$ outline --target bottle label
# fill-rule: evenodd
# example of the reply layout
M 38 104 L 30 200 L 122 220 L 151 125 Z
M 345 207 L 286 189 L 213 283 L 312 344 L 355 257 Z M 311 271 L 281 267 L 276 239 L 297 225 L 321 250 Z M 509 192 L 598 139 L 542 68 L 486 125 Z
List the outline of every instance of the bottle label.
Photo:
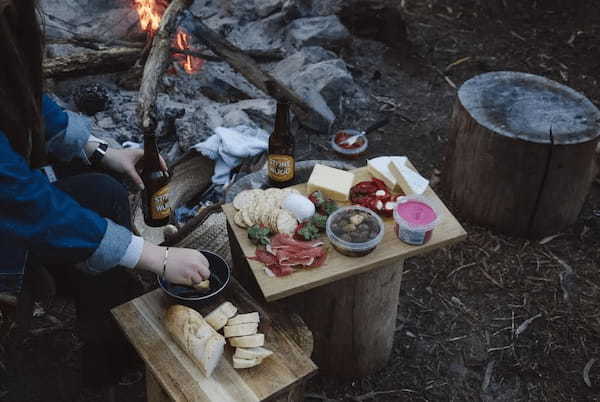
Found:
M 272 154 L 268 156 L 268 173 L 270 178 L 275 181 L 279 182 L 283 182 L 288 181 L 294 178 L 295 168 L 295 162 L 294 157 L 289 155 L 284 155 Z
M 169 204 L 168 193 L 168 186 L 163 186 L 151 196 L 150 206 L 151 208 L 151 215 L 152 219 L 163 219 L 169 217 L 171 213 L 171 209 Z

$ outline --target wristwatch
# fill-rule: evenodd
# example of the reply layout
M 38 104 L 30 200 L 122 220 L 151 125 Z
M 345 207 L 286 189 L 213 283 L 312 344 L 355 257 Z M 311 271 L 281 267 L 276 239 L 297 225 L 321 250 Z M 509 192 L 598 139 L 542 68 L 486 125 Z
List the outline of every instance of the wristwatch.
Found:
M 99 164 L 104 157 L 108 148 L 108 144 L 104 143 L 99 143 L 98 145 L 92 154 L 89 158 L 90 165 L 94 167 L 100 166 L 99 165 Z

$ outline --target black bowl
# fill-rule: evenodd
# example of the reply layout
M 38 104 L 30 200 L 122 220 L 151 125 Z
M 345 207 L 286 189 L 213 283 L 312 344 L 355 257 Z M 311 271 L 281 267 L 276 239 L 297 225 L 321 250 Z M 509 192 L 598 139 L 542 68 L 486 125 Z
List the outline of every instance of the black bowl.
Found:
M 209 268 L 211 272 L 210 283 L 210 287 L 208 291 L 199 291 L 190 287 L 173 284 L 165 280 L 159 275 L 157 276 L 160 287 L 170 296 L 178 300 L 188 302 L 210 302 L 223 292 L 229 283 L 231 275 L 231 269 L 224 259 L 215 253 L 208 251 L 199 250 L 207 259 L 209 263 Z

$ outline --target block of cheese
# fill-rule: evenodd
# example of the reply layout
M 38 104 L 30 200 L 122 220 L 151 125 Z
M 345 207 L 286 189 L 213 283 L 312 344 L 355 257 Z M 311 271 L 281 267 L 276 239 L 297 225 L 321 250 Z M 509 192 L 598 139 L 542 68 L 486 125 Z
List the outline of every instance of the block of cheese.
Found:
M 245 359 L 233 356 L 233 367 L 236 369 L 242 369 L 254 367 L 260 365 L 262 362 L 262 360 L 257 358 L 251 359 Z
M 256 323 L 260 322 L 259 313 L 257 312 L 251 312 L 253 313 L 239 314 L 233 317 L 228 320 L 227 325 L 236 325 L 248 323 Z
M 247 324 L 233 325 L 228 325 L 224 327 L 224 335 L 226 338 L 243 336 L 252 335 L 256 334 L 258 329 L 258 323 L 245 323 Z
M 327 197 L 337 201 L 349 201 L 349 195 L 354 179 L 354 174 L 346 171 L 329 167 L 324 165 L 316 164 L 307 183 L 307 190 L 309 194 L 318 190 L 322 191 Z
M 428 186 L 429 182 L 418 173 L 406 165 L 406 161 L 402 163 L 396 160 L 391 160 L 389 164 L 389 169 L 396 180 L 397 185 L 399 186 L 406 195 L 419 195 L 424 193 Z
M 385 156 L 376 158 L 367 161 L 367 168 L 370 174 L 375 177 L 385 182 L 386 185 L 390 191 L 397 192 L 400 190 L 396 179 L 391 172 L 389 167 L 390 162 L 395 161 L 401 164 L 406 164 L 407 158 L 403 156 Z
M 259 347 L 264 346 L 264 334 L 256 334 L 254 335 L 235 337 L 229 338 L 231 346 L 236 347 L 248 348 Z
M 257 359 L 262 360 L 272 355 L 274 353 L 267 349 L 262 347 L 248 348 L 241 348 L 237 347 L 234 356 L 241 359 Z

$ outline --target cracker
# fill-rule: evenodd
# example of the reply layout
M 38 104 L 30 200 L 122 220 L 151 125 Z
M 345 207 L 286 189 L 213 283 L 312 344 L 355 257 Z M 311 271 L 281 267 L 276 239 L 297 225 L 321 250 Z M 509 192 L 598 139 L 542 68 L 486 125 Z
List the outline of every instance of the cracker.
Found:
M 233 219 L 235 224 L 242 228 L 247 228 L 247 226 L 243 219 L 241 210 L 236 212 L 238 213 L 235 214 Z
M 285 210 L 281 210 L 278 215 L 277 220 L 277 231 L 280 233 L 289 234 L 289 235 L 293 234 L 296 229 L 298 223 L 296 219 L 292 214 Z
M 250 210 L 252 207 L 252 203 L 251 205 L 244 208 L 240 210 L 242 219 L 244 223 L 245 223 L 247 227 L 250 227 L 254 225 L 254 221 L 253 220 L 250 216 Z
M 249 205 L 253 202 L 253 200 L 255 197 L 255 190 L 245 190 L 236 195 L 233 201 L 233 206 L 238 210 L 240 210 Z

